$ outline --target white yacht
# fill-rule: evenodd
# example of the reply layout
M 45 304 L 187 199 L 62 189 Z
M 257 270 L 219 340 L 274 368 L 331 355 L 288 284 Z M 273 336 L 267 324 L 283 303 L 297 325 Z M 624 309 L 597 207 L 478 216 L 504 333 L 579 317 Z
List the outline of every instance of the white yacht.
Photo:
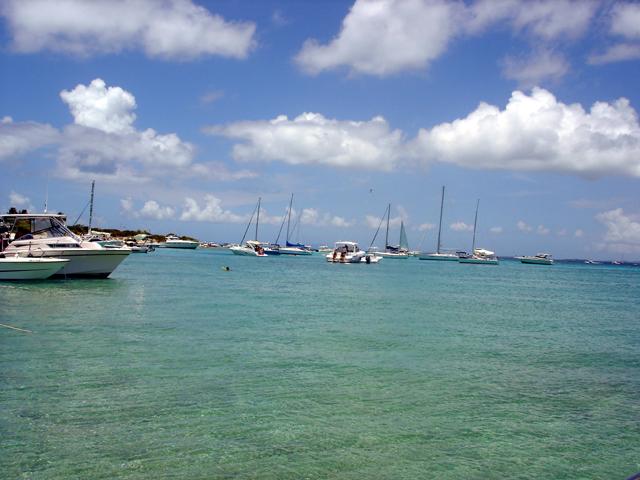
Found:
M 463 256 L 459 257 L 459 263 L 479 264 L 492 265 L 498 265 L 499 261 L 494 252 L 481 248 L 474 248 L 472 255 Z
M 539 253 L 534 256 L 526 256 L 518 257 L 522 263 L 526 264 L 549 265 L 553 265 L 554 261 L 551 254 L 545 253 Z
M 10 256 L 15 254 L 46 258 L 60 258 L 70 260 L 54 276 L 101 278 L 107 278 L 132 251 L 128 247 L 106 248 L 96 242 L 85 241 L 66 228 L 64 215 L 42 213 L 44 214 L 5 214 L 0 216 L 4 224 L 10 226 L 8 237 L 12 240 L 4 250 L 5 256 Z
M 166 248 L 191 249 L 196 249 L 199 245 L 199 241 L 185 240 L 181 239 L 177 236 L 173 235 L 168 235 L 164 243 L 159 246 Z
M 58 258 L 51 258 L 29 257 L 16 255 L 7 257 L 0 253 L 0 280 L 39 280 L 48 278 L 63 268 L 70 260 Z
M 421 260 L 449 261 L 458 261 L 459 257 L 456 253 L 446 252 L 441 251 L 441 232 L 443 212 L 444 196 L 445 188 L 443 185 L 442 189 L 441 204 L 437 244 L 436 252 L 430 253 L 420 253 L 419 258 Z

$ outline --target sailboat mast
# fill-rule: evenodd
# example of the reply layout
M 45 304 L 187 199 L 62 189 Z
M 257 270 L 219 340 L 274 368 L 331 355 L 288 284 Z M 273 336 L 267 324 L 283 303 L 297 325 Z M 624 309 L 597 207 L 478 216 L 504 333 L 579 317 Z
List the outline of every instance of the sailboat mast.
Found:
M 89 221 L 88 230 L 88 234 L 91 234 L 92 226 L 93 208 L 94 196 L 95 180 L 92 181 L 91 189 L 90 204 Z
M 385 246 L 385 250 L 389 244 L 388 237 L 389 233 L 390 213 L 390 203 L 388 204 L 387 213 L 387 220 L 386 229 Z
M 441 230 L 442 224 L 443 208 L 444 196 L 445 186 L 442 186 L 441 208 L 440 211 L 439 225 L 437 243 L 437 248 L 436 252 L 440 255 L 441 245 Z
M 290 226 L 291 214 L 293 197 L 293 193 L 292 192 L 291 196 L 289 208 L 288 212 L 287 229 L 287 235 L 286 240 L 287 244 L 289 242 L 290 230 Z
M 261 199 L 260 196 L 258 200 L 257 213 L 256 221 L 255 234 L 255 240 L 258 241 L 258 228 L 259 224 L 260 208 Z
M 478 198 L 475 214 L 474 224 L 473 237 L 472 246 L 472 250 L 471 254 L 473 255 L 475 250 L 476 229 L 477 225 L 477 221 L 479 204 L 479 200 Z

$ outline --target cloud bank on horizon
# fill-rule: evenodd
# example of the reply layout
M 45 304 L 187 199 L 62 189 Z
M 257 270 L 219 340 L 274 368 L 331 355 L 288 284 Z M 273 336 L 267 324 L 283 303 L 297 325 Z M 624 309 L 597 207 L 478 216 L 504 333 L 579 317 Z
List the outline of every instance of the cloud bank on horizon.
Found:
M 304 113 L 291 120 L 283 114 L 271 120 L 239 122 L 202 128 L 205 133 L 240 141 L 233 146 L 232 156 L 239 162 L 282 162 L 292 165 L 319 165 L 387 171 L 416 164 L 427 165 L 434 162 L 452 163 L 465 168 L 523 171 L 553 171 L 595 177 L 609 175 L 640 177 L 640 126 L 637 113 L 624 97 L 612 103 L 596 102 L 588 111 L 578 104 L 568 105 L 560 102 L 547 90 L 535 87 L 530 94 L 515 90 L 504 109 L 483 102 L 465 117 L 419 130 L 415 138 L 408 140 L 406 134 L 390 127 L 380 115 L 368 121 L 327 119 L 320 113 Z M 60 176 L 85 180 L 92 175 L 113 180 L 163 174 L 168 167 L 175 171 L 207 168 L 193 163 L 196 147 L 172 133 L 163 135 L 150 128 L 140 132 L 134 128 L 136 101 L 133 95 L 119 87 L 107 87 L 103 79 L 95 79 L 88 86 L 80 85 L 69 91 L 63 90 L 60 95 L 74 117 L 74 123 L 58 130 L 49 125 L 32 122 L 17 123 L 6 117 L 0 124 L 0 158 L 10 158 L 47 145 L 56 144 Z

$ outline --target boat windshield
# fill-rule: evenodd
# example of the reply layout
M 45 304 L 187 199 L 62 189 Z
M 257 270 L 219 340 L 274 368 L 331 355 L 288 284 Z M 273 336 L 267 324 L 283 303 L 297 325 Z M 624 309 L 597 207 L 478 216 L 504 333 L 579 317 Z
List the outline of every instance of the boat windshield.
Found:
M 70 237 L 77 239 L 76 235 L 71 232 L 61 221 L 54 217 L 35 217 L 28 220 L 29 226 L 29 231 L 25 232 L 22 228 L 26 227 L 25 222 L 17 221 L 15 227 L 17 240 L 38 239 L 42 239 L 60 237 Z

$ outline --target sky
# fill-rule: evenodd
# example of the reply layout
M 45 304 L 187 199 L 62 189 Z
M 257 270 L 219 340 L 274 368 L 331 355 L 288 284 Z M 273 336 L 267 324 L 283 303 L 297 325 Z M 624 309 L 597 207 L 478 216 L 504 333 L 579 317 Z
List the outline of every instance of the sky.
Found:
M 442 234 L 443 248 L 470 251 L 476 203 L 479 198 L 477 245 L 505 256 L 549 252 L 557 258 L 640 259 L 640 3 L 625 1 L 520 0 L 464 1 L 420 0 L 219 0 L 0 0 L 0 211 L 11 207 L 62 212 L 86 225 L 91 182 L 95 180 L 94 227 L 139 229 L 192 236 L 204 241 L 239 242 L 260 196 L 260 241 L 275 241 L 292 193 L 294 230 L 289 240 L 317 245 L 352 239 L 368 247 L 387 205 L 391 203 L 390 241 L 396 244 L 402 220 L 412 249 L 435 250 L 442 186 L 446 186 Z

